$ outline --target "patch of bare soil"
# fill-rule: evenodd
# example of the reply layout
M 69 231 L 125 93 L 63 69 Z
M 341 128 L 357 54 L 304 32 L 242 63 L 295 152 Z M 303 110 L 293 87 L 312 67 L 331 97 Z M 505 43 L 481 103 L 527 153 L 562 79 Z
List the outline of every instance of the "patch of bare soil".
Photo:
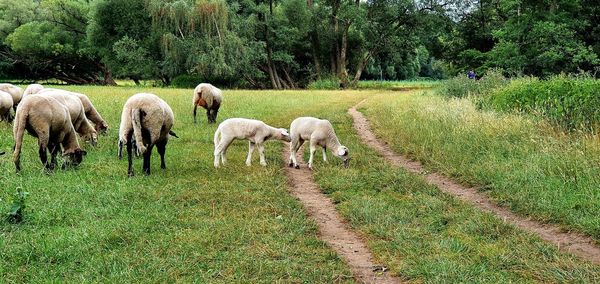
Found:
M 324 241 L 332 248 L 336 251 L 349 266 L 356 280 L 362 283 L 400 283 L 400 280 L 390 275 L 386 268 L 373 262 L 373 256 L 361 238 L 354 232 L 348 226 L 336 210 L 334 205 L 330 198 L 321 192 L 319 186 L 315 183 L 312 172 L 303 164 L 300 169 L 296 169 L 289 167 L 285 167 L 285 173 L 287 177 L 291 194 L 299 200 L 305 208 L 309 217 L 317 223 L 320 237 Z M 286 144 L 284 154 L 284 160 L 287 161 L 289 157 L 289 148 Z M 302 151 L 298 151 L 299 155 L 299 159 L 301 162 L 301 155 Z
M 364 143 L 376 150 L 387 160 L 394 165 L 402 167 L 412 173 L 423 175 L 425 179 L 428 183 L 436 186 L 441 190 L 471 204 L 480 209 L 486 212 L 492 213 L 505 222 L 512 224 L 526 231 L 537 235 L 542 239 L 557 246 L 561 250 L 573 254 L 600 265 L 600 249 L 592 238 L 582 234 L 571 232 L 566 232 L 557 226 L 549 224 L 541 223 L 535 220 L 517 215 L 509 210 L 496 204 L 489 198 L 485 195 L 481 193 L 475 188 L 468 188 L 438 173 L 427 173 L 423 168 L 420 162 L 409 159 L 405 156 L 396 154 L 390 147 L 383 142 L 379 141 L 371 130 L 368 120 L 356 108 L 365 101 L 364 100 L 355 106 L 349 109 L 348 113 L 352 116 L 354 121 L 353 125 Z

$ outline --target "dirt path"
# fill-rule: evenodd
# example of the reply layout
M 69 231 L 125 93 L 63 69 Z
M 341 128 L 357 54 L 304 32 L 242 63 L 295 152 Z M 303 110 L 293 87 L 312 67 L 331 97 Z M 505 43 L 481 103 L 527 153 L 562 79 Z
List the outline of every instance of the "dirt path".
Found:
M 373 262 L 373 256 L 361 238 L 351 230 L 336 210 L 334 205 L 330 198 L 321 192 L 319 186 L 315 183 L 312 172 L 304 165 L 299 169 L 285 167 L 285 173 L 287 177 L 291 194 L 301 201 L 307 212 L 308 216 L 318 224 L 320 238 L 336 251 L 344 260 L 349 266 L 356 280 L 362 283 L 400 283 L 400 280 L 390 275 L 383 266 L 377 265 Z M 286 144 L 284 154 L 284 160 L 287 161 L 289 157 L 289 148 Z
M 410 160 L 404 156 L 396 154 L 392 149 L 383 142 L 379 141 L 371 130 L 369 122 L 356 108 L 366 100 L 363 100 L 355 106 L 349 109 L 348 113 L 352 116 L 354 121 L 353 125 L 364 143 L 378 151 L 384 158 L 393 164 L 404 168 L 410 172 L 423 175 L 428 183 L 436 186 L 441 190 L 473 205 L 482 210 L 496 215 L 497 217 L 526 231 L 537 235 L 544 240 L 557 246 L 562 251 L 568 252 L 600 265 L 600 249 L 590 237 L 577 233 L 569 232 L 565 232 L 557 226 L 549 224 L 544 224 L 531 219 L 516 215 L 506 208 L 498 206 L 484 194 L 478 192 L 476 188 L 468 188 L 457 183 L 448 178 L 437 173 L 426 173 L 421 164 L 417 161 Z

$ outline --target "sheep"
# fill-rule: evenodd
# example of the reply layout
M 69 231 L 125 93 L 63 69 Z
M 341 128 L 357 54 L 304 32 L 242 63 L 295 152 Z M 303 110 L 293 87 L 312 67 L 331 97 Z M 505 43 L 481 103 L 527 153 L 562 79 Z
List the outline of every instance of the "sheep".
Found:
M 296 158 L 296 153 L 303 143 L 308 140 L 310 144 L 310 155 L 308 167 L 313 170 L 313 160 L 315 151 L 317 146 L 322 146 L 323 160 L 327 162 L 326 150 L 329 148 L 335 156 L 340 157 L 344 162 L 344 166 L 348 168 L 349 162 L 349 152 L 348 148 L 340 144 L 332 125 L 328 120 L 313 118 L 315 117 L 301 117 L 296 119 L 291 123 L 290 130 L 291 137 L 290 150 L 290 157 L 289 166 L 298 169 L 299 167 Z
M 197 107 L 200 106 L 206 109 L 207 113 L 208 123 L 216 123 L 217 114 L 221 104 L 222 100 L 222 94 L 221 90 L 214 86 L 210 84 L 206 83 L 201 83 L 194 89 L 193 102 L 194 107 L 193 112 L 194 123 L 197 123 L 196 117 Z
M 61 150 L 65 159 L 62 169 L 72 166 L 76 166 L 80 164 L 87 153 L 81 149 L 77 140 L 77 135 L 71 121 L 69 110 L 65 106 L 55 99 L 49 96 L 28 95 L 17 108 L 13 129 L 13 133 L 15 141 L 13 159 L 17 173 L 21 171 L 20 158 L 23 138 L 25 130 L 33 136 L 38 138 L 39 152 L 39 156 L 42 163 L 50 171 L 54 169 L 56 165 L 56 156 Z M 50 150 L 51 156 L 51 163 L 47 162 L 47 150 Z
M 169 105 L 163 100 L 153 94 L 143 93 L 133 95 L 127 100 L 124 106 L 122 114 L 119 135 L 119 158 L 122 158 L 122 147 L 126 144 L 128 157 L 128 175 L 133 177 L 132 156 L 133 140 L 135 139 L 137 151 L 144 156 L 143 169 L 145 175 L 150 175 L 150 161 L 152 149 L 156 145 L 159 154 L 161 158 L 161 169 L 166 169 L 165 160 L 164 158 L 167 144 L 169 139 L 169 135 L 177 136 L 171 129 L 174 123 L 174 115 Z
M 44 86 L 43 86 L 39 84 L 31 84 L 27 86 L 27 87 L 23 93 L 22 99 L 23 98 L 27 97 L 26 96 L 39 93 L 40 91 L 44 89 Z
M 23 91 L 20 87 L 10 84 L 6 83 L 2 83 L 1 85 L 0 83 L 0 91 L 3 91 L 10 94 L 12 96 L 13 102 L 13 109 L 16 111 L 17 106 L 20 102 L 22 98 Z
M 11 109 L 13 108 L 13 101 L 12 97 L 9 93 L 2 91 L 0 91 L 0 120 L 11 121 L 12 121 Z
M 90 141 L 92 146 L 96 146 L 97 142 L 97 132 L 89 122 L 84 112 L 84 107 L 80 100 L 76 97 L 69 94 L 68 92 L 60 90 L 55 90 L 51 91 L 45 91 L 38 94 L 42 96 L 47 96 L 51 97 L 55 99 L 65 106 L 66 106 L 70 113 L 71 120 L 75 130 L 85 141 Z
M 94 127 L 97 132 L 102 134 L 106 134 L 108 130 L 108 125 L 96 109 L 89 98 L 85 95 L 80 93 L 63 90 L 59 89 L 49 88 L 44 88 L 40 85 L 37 85 L 42 87 L 42 89 L 37 90 L 37 93 L 42 94 L 49 91 L 62 91 L 68 94 L 76 97 L 80 100 L 83 105 L 85 114 L 87 118 L 94 123 Z M 36 87 L 32 87 L 31 91 L 35 90 Z
M 251 158 L 255 144 L 257 144 L 260 157 L 260 165 L 266 166 L 264 154 L 264 147 L 263 143 L 267 140 L 272 139 L 276 139 L 290 142 L 290 136 L 285 128 L 275 128 L 268 125 L 261 121 L 241 118 L 231 118 L 222 122 L 218 127 L 214 135 L 214 143 L 215 147 L 214 154 L 214 167 L 219 168 L 219 158 L 224 166 L 226 162 L 226 151 L 230 144 L 236 139 L 244 139 L 249 140 L 249 150 L 246 162 L 246 166 L 251 166 Z

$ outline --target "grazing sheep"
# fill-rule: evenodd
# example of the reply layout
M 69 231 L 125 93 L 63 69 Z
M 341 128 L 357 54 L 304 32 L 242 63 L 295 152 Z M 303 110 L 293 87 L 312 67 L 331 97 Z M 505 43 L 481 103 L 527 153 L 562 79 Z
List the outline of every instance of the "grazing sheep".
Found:
M 124 106 L 122 114 L 119 135 L 119 156 L 121 159 L 123 145 L 125 144 L 127 148 L 128 160 L 128 175 L 133 177 L 132 156 L 133 141 L 135 141 L 138 152 L 144 155 L 143 170 L 146 175 L 150 175 L 150 161 L 152 149 L 156 145 L 159 154 L 161 158 L 161 168 L 166 169 L 165 161 L 164 157 L 168 140 L 170 135 L 177 136 L 171 129 L 174 122 L 174 115 L 169 105 L 163 100 L 153 94 L 141 93 L 133 96 L 128 99 Z
M 31 84 L 27 86 L 27 87 L 23 93 L 22 99 L 29 95 L 36 94 L 43 90 L 45 88 L 40 84 Z
M 11 109 L 13 108 L 13 100 L 11 95 L 10 94 L 3 91 L 0 91 L 0 120 L 8 121 L 12 121 Z
M 224 166 L 226 162 L 226 150 L 235 139 L 244 139 L 249 140 L 249 150 L 246 162 L 247 167 L 251 165 L 251 158 L 255 144 L 257 144 L 260 157 L 260 165 L 266 166 L 264 154 L 264 147 L 263 143 L 267 140 L 272 139 L 276 139 L 290 142 L 290 137 L 286 129 L 280 128 L 275 128 L 268 125 L 261 121 L 241 118 L 233 118 L 223 121 L 218 127 L 214 136 L 214 143 L 215 147 L 214 154 L 214 167 L 219 168 L 219 158 Z
M 3 91 L 10 94 L 12 96 L 13 102 L 13 109 L 16 111 L 17 106 L 20 102 L 22 98 L 23 90 L 19 87 L 11 84 L 5 83 L 1 84 L 0 85 L 0 91 Z
M 208 123 L 216 123 L 217 114 L 221 104 L 222 100 L 222 94 L 221 90 L 214 86 L 210 84 L 206 83 L 201 83 L 196 87 L 194 91 L 193 102 L 194 108 L 193 112 L 194 122 L 195 124 L 197 122 L 196 117 L 197 107 L 200 106 L 206 109 L 207 113 Z
M 105 135 L 108 129 L 108 125 L 96 109 L 89 98 L 85 95 L 80 93 L 63 90 L 59 89 L 49 88 L 43 88 L 37 91 L 37 93 L 42 94 L 49 91 L 62 91 L 68 94 L 76 97 L 80 100 L 83 105 L 85 114 L 87 118 L 94 123 L 94 127 L 97 132 Z
M 74 128 L 79 135 L 86 141 L 91 141 L 92 146 L 96 146 L 97 142 L 97 132 L 89 122 L 85 114 L 83 105 L 79 99 L 65 91 L 59 90 L 55 90 L 49 91 L 42 92 L 38 95 L 51 97 L 55 99 L 65 106 L 66 106 L 69 111 L 72 123 Z
M 20 157 L 23 138 L 25 130 L 33 136 L 38 138 L 39 152 L 39 156 L 42 163 L 49 170 L 53 170 L 56 165 L 56 155 L 62 150 L 65 161 L 63 168 L 70 166 L 76 166 L 81 163 L 86 152 L 81 149 L 77 140 L 77 135 L 71 121 L 69 110 L 65 106 L 55 99 L 49 96 L 31 95 L 24 99 L 17 109 L 13 129 L 15 142 L 13 158 L 17 173 L 21 170 L 20 161 Z M 47 150 L 51 151 L 51 163 L 47 162 Z
M 311 117 L 301 117 L 296 119 L 291 123 L 290 130 L 291 137 L 290 150 L 290 159 L 289 166 L 292 167 L 299 168 L 296 158 L 296 153 L 305 141 L 309 141 L 310 145 L 310 156 L 308 166 L 311 170 L 313 167 L 313 158 L 317 146 L 322 146 L 323 160 L 327 162 L 326 149 L 329 148 L 335 156 L 340 157 L 344 162 L 344 166 L 348 167 L 349 163 L 349 152 L 348 148 L 340 144 L 332 125 L 328 120 L 324 120 Z

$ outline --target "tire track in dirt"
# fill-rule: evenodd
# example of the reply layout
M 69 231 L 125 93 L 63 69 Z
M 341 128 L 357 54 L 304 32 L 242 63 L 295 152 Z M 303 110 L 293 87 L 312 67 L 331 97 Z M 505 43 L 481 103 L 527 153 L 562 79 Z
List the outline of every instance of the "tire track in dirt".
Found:
M 402 155 L 396 154 L 388 145 L 383 142 L 379 141 L 371 130 L 369 122 L 356 108 L 366 100 L 364 100 L 348 110 L 353 119 L 353 126 L 365 144 L 376 150 L 387 160 L 392 164 L 398 166 L 405 168 L 409 172 L 422 175 L 429 184 L 437 186 L 441 190 L 473 205 L 481 210 L 494 214 L 505 222 L 514 225 L 523 230 L 537 235 L 542 239 L 557 246 L 562 251 L 570 253 L 600 265 L 600 249 L 591 237 L 578 233 L 564 231 L 556 225 L 546 224 L 524 217 L 517 215 L 508 209 L 497 205 L 489 198 L 485 195 L 481 193 L 475 188 L 468 188 L 438 173 L 427 173 L 424 169 L 420 162 L 409 159 Z
M 287 177 L 290 193 L 302 203 L 309 217 L 317 223 L 320 238 L 338 253 L 350 268 L 355 279 L 361 283 L 402 283 L 399 279 L 390 275 L 386 268 L 380 265 L 376 265 L 373 261 L 373 256 L 363 240 L 354 232 L 350 229 L 348 225 L 336 210 L 335 206 L 329 197 L 322 193 L 319 187 L 315 182 L 312 172 L 303 164 L 300 169 L 296 169 L 286 166 L 284 170 Z M 288 145 L 286 143 L 284 153 L 284 162 L 288 159 L 290 154 Z M 298 151 L 300 162 L 302 151 Z

